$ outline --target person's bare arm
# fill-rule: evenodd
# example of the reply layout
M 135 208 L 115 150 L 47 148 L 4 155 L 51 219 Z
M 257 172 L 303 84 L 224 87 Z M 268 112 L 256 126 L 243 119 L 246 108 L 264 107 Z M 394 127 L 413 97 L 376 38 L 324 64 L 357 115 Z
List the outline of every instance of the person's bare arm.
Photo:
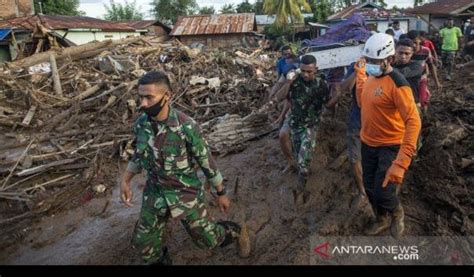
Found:
M 435 62 L 432 62 L 428 64 L 429 70 L 434 79 L 436 87 L 438 90 L 442 88 L 442 85 L 440 81 L 437 73 L 437 69 L 434 63 Z
M 326 105 L 326 108 L 333 108 L 336 104 L 338 101 L 341 94 L 341 84 L 336 84 L 335 87 L 334 91 L 335 91 L 331 98 L 329 100 Z
M 284 107 L 279 116 L 275 121 L 274 124 L 279 124 L 284 120 L 286 115 L 290 109 L 291 106 L 289 101 L 287 100 L 285 101 L 284 102 Z
M 289 90 L 291 85 L 293 81 L 291 80 L 287 80 L 283 85 L 275 94 L 270 100 L 263 108 L 264 110 L 268 110 L 273 108 L 279 103 L 283 100 L 287 99 L 289 94 Z
M 133 195 L 131 188 L 131 181 L 133 178 L 137 173 L 127 170 L 126 170 L 123 175 L 120 190 L 120 197 L 124 204 L 129 207 L 130 207 L 134 205 L 131 203 Z
M 353 73 L 346 78 L 346 79 L 341 82 L 340 87 L 342 92 L 350 92 L 355 85 L 356 80 L 356 76 L 354 71 Z

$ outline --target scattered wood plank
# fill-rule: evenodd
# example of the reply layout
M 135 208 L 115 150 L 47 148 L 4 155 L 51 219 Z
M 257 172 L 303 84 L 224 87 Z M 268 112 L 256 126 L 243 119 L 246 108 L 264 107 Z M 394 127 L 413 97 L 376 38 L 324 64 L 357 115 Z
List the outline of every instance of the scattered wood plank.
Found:
M 58 161 L 53 162 L 35 167 L 23 170 L 15 174 L 16 176 L 21 177 L 22 177 L 34 174 L 41 172 L 43 172 L 49 169 L 60 165 L 69 164 L 74 162 L 79 159 L 77 158 L 73 158 L 69 159 L 66 159 Z
M 49 57 L 50 61 L 52 75 L 55 93 L 59 96 L 63 96 L 62 88 L 61 85 L 60 78 L 57 66 L 55 54 L 53 53 L 51 53 Z
M 35 106 L 31 106 L 27 114 L 23 120 L 22 125 L 29 125 L 32 119 L 35 114 L 37 107 Z
M 10 171 L 10 173 L 4 181 L 2 185 L 1 190 L 5 190 L 4 189 L 10 179 L 13 175 L 14 171 L 15 171 L 19 164 L 23 159 L 28 152 L 31 147 L 33 144 L 35 140 L 31 140 L 27 147 L 26 148 L 23 152 L 20 157 Z
M 111 40 L 106 40 L 98 42 L 92 42 L 85 44 L 77 46 L 67 48 L 59 50 L 60 49 L 55 49 L 40 53 L 23 59 L 12 62 L 8 65 L 13 68 L 27 67 L 44 62 L 48 61 L 51 54 L 55 54 L 57 59 L 63 59 L 70 56 L 72 60 L 78 57 L 85 53 L 102 48 L 107 47 L 112 47 L 116 45 L 133 43 L 139 40 L 139 37 L 132 37 L 134 38 L 129 38 L 115 41 Z

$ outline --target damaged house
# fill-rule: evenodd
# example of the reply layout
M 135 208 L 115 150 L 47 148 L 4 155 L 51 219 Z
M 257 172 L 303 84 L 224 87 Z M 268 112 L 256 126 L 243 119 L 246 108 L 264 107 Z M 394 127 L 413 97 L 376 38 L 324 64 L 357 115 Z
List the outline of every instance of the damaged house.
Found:
M 185 16 L 179 17 L 170 35 L 176 37 L 183 43 L 189 45 L 195 43 L 203 44 L 208 47 L 223 48 L 244 46 L 249 43 L 247 40 L 252 37 L 257 29 L 255 17 L 254 13 L 240 13 L 235 14 L 217 14 L 203 15 Z

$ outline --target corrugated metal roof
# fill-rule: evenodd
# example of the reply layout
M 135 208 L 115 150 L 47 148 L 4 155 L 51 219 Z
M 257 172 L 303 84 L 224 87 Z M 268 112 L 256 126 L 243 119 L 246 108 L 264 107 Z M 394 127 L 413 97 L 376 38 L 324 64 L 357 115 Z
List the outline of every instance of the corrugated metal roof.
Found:
M 35 15 L 33 16 L 22 17 L 0 21 L 0 28 L 12 28 L 33 30 L 37 22 L 42 23 L 45 27 L 53 30 L 70 29 L 100 29 L 104 31 L 122 31 L 133 32 L 135 29 L 122 22 L 113 22 L 89 17 L 69 16 L 47 15 Z
M 259 25 L 269 25 L 274 23 L 276 19 L 276 16 L 274 15 L 257 15 L 255 16 L 256 20 L 256 24 Z M 312 18 L 314 15 L 311 13 L 303 13 L 303 18 Z M 290 17 L 288 17 L 288 22 L 291 22 Z
M 436 2 L 430 3 L 407 10 L 408 11 L 415 14 L 429 14 L 450 15 L 454 15 L 474 6 L 474 0 L 439 0 Z
M 0 29 L 0 40 L 2 40 L 6 38 L 11 32 L 13 30 L 9 29 Z
M 402 14 L 392 13 L 391 11 L 387 10 L 380 6 L 373 3 L 366 2 L 361 4 L 349 6 L 338 12 L 328 17 L 327 21 L 334 21 L 346 19 L 356 13 L 360 13 L 366 19 L 384 19 L 396 17 L 406 16 Z
M 191 35 L 212 34 L 244 33 L 249 33 L 256 30 L 255 19 L 255 13 L 242 13 L 240 14 L 219 14 L 187 16 L 179 17 L 170 35 L 175 36 Z
M 314 22 L 308 22 L 309 25 L 315 27 L 325 28 L 329 28 L 329 26 L 327 25 L 322 24 Z

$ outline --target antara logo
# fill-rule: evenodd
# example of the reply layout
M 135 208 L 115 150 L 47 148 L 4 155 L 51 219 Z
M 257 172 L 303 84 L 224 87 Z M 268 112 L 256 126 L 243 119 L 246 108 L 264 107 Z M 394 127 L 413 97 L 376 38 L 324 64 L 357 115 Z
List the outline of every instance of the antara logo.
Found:
M 326 258 L 326 259 L 330 258 L 329 251 L 329 242 L 325 242 L 325 243 L 319 245 L 314 248 L 314 252 L 321 256 L 322 258 Z

